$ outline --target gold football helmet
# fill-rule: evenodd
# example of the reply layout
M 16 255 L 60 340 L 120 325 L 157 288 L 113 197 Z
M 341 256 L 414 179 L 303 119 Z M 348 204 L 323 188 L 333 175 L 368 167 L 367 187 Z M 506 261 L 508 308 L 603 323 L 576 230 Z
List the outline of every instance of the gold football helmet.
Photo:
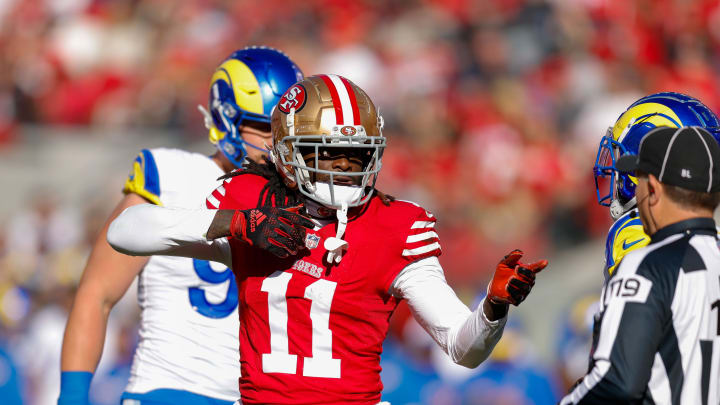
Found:
M 290 87 L 280 99 L 272 113 L 271 120 L 273 139 L 271 157 L 286 184 L 293 189 L 297 189 L 305 196 L 329 208 L 341 209 L 365 204 L 372 195 L 381 166 L 381 160 L 386 141 L 382 134 L 383 121 L 372 101 L 364 91 L 346 78 L 334 75 L 319 75 L 306 78 Z M 342 176 L 361 177 L 360 186 L 350 186 L 335 184 L 334 178 L 339 172 L 318 169 L 318 156 L 327 148 L 366 148 L 361 172 L 342 172 Z M 302 156 L 314 152 L 315 166 L 308 165 Z M 315 181 L 317 173 L 330 178 L 327 182 Z

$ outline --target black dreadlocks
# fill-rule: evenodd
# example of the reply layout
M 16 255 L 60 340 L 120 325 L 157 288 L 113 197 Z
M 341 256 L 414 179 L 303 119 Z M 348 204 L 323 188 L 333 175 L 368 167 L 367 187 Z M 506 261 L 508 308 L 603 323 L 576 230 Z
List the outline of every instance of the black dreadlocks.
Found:
M 253 174 L 258 175 L 268 180 L 261 192 L 257 204 L 258 207 L 266 206 L 268 207 L 273 206 L 273 201 L 275 201 L 277 207 L 293 207 L 302 203 L 299 192 L 288 188 L 285 184 L 281 176 L 277 171 L 275 165 L 268 160 L 263 158 L 263 163 L 257 163 L 249 158 L 243 165 L 242 169 L 236 170 L 225 174 L 217 179 L 219 181 L 233 177 L 248 174 Z M 379 190 L 375 189 L 375 193 L 381 200 L 384 205 L 389 206 L 391 202 L 397 200 L 394 196 L 384 193 Z M 369 188 L 366 192 L 371 192 Z
M 259 163 L 248 158 L 241 170 L 235 170 L 224 175 L 217 179 L 222 180 L 233 177 L 248 174 L 253 174 L 258 175 L 268 180 L 260 193 L 257 204 L 258 207 L 272 207 L 274 202 L 276 207 L 294 207 L 301 203 L 300 197 L 297 191 L 289 189 L 285 184 L 281 176 L 277 171 L 275 165 L 266 159 Z

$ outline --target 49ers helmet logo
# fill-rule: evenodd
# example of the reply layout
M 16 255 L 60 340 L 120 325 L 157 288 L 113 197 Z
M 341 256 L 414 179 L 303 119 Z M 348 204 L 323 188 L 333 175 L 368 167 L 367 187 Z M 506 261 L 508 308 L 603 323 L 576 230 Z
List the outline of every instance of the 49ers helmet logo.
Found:
M 343 126 L 340 130 L 340 131 L 343 135 L 350 136 L 355 135 L 357 132 L 356 128 L 351 126 Z
M 307 98 L 306 95 L 306 90 L 302 84 L 295 84 L 287 90 L 281 98 L 278 103 L 278 109 L 284 113 L 288 115 L 293 107 L 297 113 L 299 111 L 304 107 Z

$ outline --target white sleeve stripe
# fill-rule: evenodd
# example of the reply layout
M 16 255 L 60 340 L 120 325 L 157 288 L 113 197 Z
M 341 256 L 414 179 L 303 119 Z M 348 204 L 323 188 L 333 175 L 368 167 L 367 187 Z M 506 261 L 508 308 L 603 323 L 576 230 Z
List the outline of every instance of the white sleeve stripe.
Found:
M 207 201 L 212 207 L 216 209 L 218 208 L 220 204 L 219 200 L 212 195 L 211 195 L 207 197 Z
M 441 245 L 437 242 L 428 245 L 426 245 L 413 249 L 406 249 L 402 251 L 402 256 L 412 256 L 430 252 L 434 250 L 439 250 Z
M 415 221 L 411 227 L 411 229 L 426 228 L 433 228 L 435 225 L 435 221 Z
M 436 232 L 432 231 L 428 231 L 420 234 L 410 235 L 409 235 L 406 241 L 408 243 L 418 242 L 424 240 L 426 240 L 434 238 L 439 238 L 439 237 Z
M 225 196 L 225 189 L 223 185 L 220 185 L 216 190 L 220 195 Z

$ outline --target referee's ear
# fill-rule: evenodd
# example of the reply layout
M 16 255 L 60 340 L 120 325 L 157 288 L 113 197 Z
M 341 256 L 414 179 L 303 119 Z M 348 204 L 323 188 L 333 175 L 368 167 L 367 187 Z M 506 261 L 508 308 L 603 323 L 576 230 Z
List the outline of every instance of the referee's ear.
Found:
M 664 191 L 663 184 L 652 174 L 648 174 L 648 190 L 647 188 L 648 194 L 648 201 L 651 206 L 657 204 L 664 195 Z

